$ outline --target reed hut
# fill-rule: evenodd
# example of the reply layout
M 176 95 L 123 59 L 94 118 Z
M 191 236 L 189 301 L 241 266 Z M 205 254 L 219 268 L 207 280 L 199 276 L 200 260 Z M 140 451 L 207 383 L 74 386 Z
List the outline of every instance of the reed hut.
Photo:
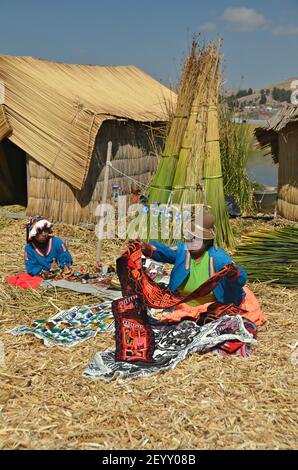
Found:
M 136 189 L 134 180 L 147 186 L 157 165 L 158 155 L 163 144 L 160 129 L 166 127 L 169 109 L 175 104 L 176 94 L 139 69 L 133 66 L 110 66 L 76 65 L 52 62 L 29 57 L 0 56 L 0 203 L 19 203 L 27 205 L 27 215 L 39 213 L 58 221 L 75 224 L 94 222 L 94 210 L 101 199 L 108 141 L 112 141 L 112 166 L 109 177 L 108 197 L 112 196 L 112 184 L 119 185 L 121 193 L 127 194 Z
M 277 209 L 279 214 L 289 220 L 298 221 L 298 106 L 288 105 L 277 113 L 268 123 L 267 127 L 260 127 L 255 130 L 256 137 L 261 148 L 268 148 L 273 158 L 274 162 L 279 164 L 278 175 L 278 194 Z

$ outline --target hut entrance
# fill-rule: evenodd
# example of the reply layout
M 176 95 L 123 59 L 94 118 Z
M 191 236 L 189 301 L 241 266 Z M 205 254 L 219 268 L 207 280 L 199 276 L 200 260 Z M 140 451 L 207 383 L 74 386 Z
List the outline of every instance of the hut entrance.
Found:
M 27 206 L 27 182 L 26 159 L 26 152 L 6 138 L 0 144 L 0 204 L 19 204 L 23 206 Z

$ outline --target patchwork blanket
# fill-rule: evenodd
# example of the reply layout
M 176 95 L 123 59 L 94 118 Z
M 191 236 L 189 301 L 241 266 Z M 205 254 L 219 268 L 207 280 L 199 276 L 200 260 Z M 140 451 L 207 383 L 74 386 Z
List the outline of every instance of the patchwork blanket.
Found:
M 115 350 L 109 349 L 103 352 L 98 352 L 91 361 L 84 372 L 85 376 L 102 379 L 109 381 L 119 377 L 121 381 L 132 378 L 143 376 L 149 376 L 166 370 L 175 368 L 177 364 L 187 357 L 190 353 L 205 353 L 209 351 L 215 350 L 218 345 L 226 341 L 239 341 L 249 346 L 257 342 L 246 328 L 243 319 L 239 315 L 232 317 L 226 316 L 205 325 L 200 326 L 191 321 L 188 321 L 173 325 L 158 322 L 154 322 L 152 326 L 154 331 L 156 348 L 153 357 L 154 363 L 134 362 L 115 362 Z
M 14 335 L 31 333 L 38 338 L 43 340 L 44 344 L 49 347 L 58 346 L 73 346 L 96 335 L 100 332 L 107 331 L 111 332 L 114 331 L 114 320 L 112 312 L 111 302 L 109 301 L 103 303 L 86 306 L 74 307 L 68 310 L 62 311 L 48 319 L 42 319 L 33 321 L 29 326 L 19 326 L 9 331 Z

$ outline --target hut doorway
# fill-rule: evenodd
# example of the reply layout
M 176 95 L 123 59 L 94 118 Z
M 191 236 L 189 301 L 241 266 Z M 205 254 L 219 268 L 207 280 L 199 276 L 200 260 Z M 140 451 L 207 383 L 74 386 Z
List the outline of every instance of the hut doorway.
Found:
M 27 201 L 28 197 L 27 190 L 27 179 L 26 158 L 26 154 L 23 150 L 8 139 L 4 139 L 0 144 L 0 204 L 18 204 L 23 206 L 27 206 Z

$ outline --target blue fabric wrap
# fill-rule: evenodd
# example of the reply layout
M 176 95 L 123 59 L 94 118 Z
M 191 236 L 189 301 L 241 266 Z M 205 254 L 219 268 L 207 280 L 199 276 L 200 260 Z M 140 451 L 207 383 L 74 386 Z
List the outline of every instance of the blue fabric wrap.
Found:
M 67 249 L 64 241 L 57 237 L 52 237 L 52 245 L 51 250 L 47 256 L 42 256 L 38 253 L 30 242 L 26 244 L 25 249 L 25 265 L 27 273 L 33 275 L 38 275 L 42 270 L 49 271 L 53 260 L 55 258 L 60 267 L 66 266 L 69 267 L 72 263 L 72 259 L 71 255 Z
M 173 264 L 174 265 L 171 273 L 169 286 L 172 291 L 176 290 L 184 281 L 191 270 L 186 268 L 186 257 L 187 251 L 185 243 L 180 242 L 170 247 L 158 242 L 150 241 L 150 244 L 153 249 L 151 258 L 157 261 Z M 237 266 L 238 270 L 238 275 L 231 279 L 226 276 L 223 277 L 213 291 L 217 301 L 226 304 L 232 303 L 236 305 L 240 305 L 246 295 L 243 288 L 246 282 L 247 277 L 246 273 L 241 267 Z M 213 257 L 214 263 L 214 269 L 215 273 L 219 271 L 227 265 L 234 262 L 231 258 L 223 249 L 211 247 L 208 251 L 209 257 Z M 209 277 L 210 275 L 210 262 L 209 264 Z

